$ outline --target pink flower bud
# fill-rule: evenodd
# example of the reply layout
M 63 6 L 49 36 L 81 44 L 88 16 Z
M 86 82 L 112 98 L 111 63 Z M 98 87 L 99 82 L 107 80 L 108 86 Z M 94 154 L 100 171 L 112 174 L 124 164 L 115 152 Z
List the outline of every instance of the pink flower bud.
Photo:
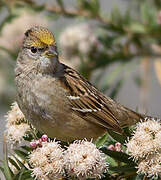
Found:
M 45 133 L 41 138 L 42 142 L 44 142 L 48 141 L 48 137 Z
M 31 148 L 36 149 L 37 145 L 36 141 L 32 141 L 31 143 L 30 141 L 30 147 L 33 147 Z
M 116 144 L 115 142 L 115 150 L 119 152 L 123 152 L 121 143 L 117 142 Z
M 121 147 L 122 146 L 120 142 L 116 142 L 118 143 L 115 143 L 115 147 Z
M 114 144 L 113 146 L 112 144 L 108 146 L 107 149 L 112 150 L 110 151 L 115 151 L 115 149 Z

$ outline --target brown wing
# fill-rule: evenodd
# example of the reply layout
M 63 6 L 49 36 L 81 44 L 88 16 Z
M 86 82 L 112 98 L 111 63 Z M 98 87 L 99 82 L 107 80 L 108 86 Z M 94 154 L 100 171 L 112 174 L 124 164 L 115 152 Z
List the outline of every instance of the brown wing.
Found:
M 69 92 L 69 94 L 68 98 L 71 104 L 71 109 L 84 119 L 92 122 L 104 127 L 108 129 L 111 129 L 117 132 L 122 133 L 122 127 L 132 124 L 131 121 L 134 123 L 133 121 L 134 121 L 138 122 L 141 117 L 136 113 L 122 106 L 114 101 L 110 98 L 105 96 L 93 86 L 78 73 L 74 70 L 66 66 L 63 67 L 65 67 L 65 71 L 63 79 L 65 86 Z

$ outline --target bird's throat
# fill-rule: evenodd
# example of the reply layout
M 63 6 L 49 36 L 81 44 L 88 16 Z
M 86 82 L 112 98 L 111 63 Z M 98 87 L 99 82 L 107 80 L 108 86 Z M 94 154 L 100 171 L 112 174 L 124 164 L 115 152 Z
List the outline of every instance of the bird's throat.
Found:
M 41 57 L 40 60 L 40 65 L 39 69 L 40 67 L 40 72 L 44 74 L 47 74 L 56 72 L 59 64 L 58 57 L 46 58 L 48 57 Z

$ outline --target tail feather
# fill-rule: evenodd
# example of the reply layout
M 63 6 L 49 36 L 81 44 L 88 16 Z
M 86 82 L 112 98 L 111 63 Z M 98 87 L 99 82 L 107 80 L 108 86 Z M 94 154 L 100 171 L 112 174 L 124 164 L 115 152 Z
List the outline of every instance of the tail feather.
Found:
M 121 112 L 123 112 L 121 117 L 119 120 L 119 121 L 121 128 L 124 128 L 129 126 L 134 125 L 139 122 L 144 120 L 147 116 L 144 115 L 136 112 L 124 107 L 124 111 Z

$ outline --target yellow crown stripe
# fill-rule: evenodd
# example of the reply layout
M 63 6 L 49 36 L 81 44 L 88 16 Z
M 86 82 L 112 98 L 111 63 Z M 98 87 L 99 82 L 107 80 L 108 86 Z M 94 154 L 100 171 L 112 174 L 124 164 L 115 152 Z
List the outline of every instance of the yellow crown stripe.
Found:
M 32 41 L 31 46 L 38 47 L 42 47 L 46 45 L 46 44 L 38 40 L 36 41 Z
M 55 44 L 55 40 L 53 34 L 46 30 L 43 30 L 36 32 L 30 34 L 36 37 L 37 39 L 37 41 L 33 42 L 33 44 L 38 45 L 43 45 L 44 44 L 48 45 Z

